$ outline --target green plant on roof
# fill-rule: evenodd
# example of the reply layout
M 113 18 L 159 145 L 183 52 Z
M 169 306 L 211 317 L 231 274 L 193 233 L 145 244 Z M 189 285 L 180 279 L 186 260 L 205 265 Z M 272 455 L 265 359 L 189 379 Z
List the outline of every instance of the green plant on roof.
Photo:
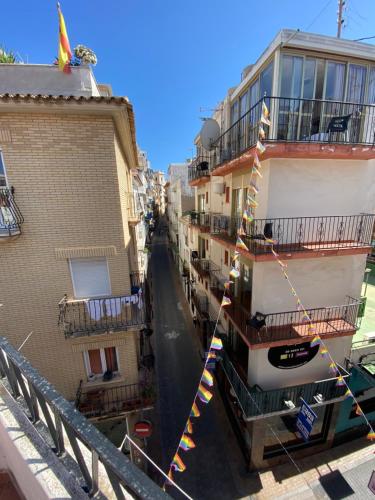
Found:
M 16 62 L 16 58 L 15 54 L 11 51 L 7 52 L 3 46 L 0 46 L 0 63 L 15 64 Z

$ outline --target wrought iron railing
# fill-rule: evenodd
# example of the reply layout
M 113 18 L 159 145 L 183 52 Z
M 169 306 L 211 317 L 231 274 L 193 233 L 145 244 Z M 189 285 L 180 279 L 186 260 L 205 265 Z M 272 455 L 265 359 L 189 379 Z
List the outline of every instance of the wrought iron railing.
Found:
M 197 212 L 193 211 L 190 215 L 190 221 L 192 225 L 198 226 L 204 228 L 209 228 L 211 224 L 211 214 L 209 213 L 201 212 Z
M 59 324 L 63 330 L 66 337 L 88 335 L 103 332 L 107 332 L 123 330 L 133 327 L 143 326 L 145 323 L 144 300 L 141 293 L 137 293 L 127 296 L 116 296 L 96 298 L 80 299 L 71 299 L 70 301 L 66 295 L 59 303 Z
M 195 307 L 201 315 L 208 316 L 209 311 L 209 307 L 208 298 L 206 294 L 202 292 L 199 292 L 195 290 L 192 290 L 191 295 L 192 301 Z
M 343 397 L 346 391 L 346 386 L 337 386 L 337 379 L 335 378 L 324 380 L 277 389 L 264 391 L 249 388 L 239 375 L 231 362 L 227 353 L 223 349 L 220 353 L 220 363 L 243 411 L 245 418 L 250 419 L 260 416 L 290 410 L 285 402 L 292 402 L 295 406 L 295 411 L 297 411 L 301 404 L 301 398 L 309 404 L 316 404 L 318 401 L 313 397 L 317 396 L 320 402 L 328 402 L 335 399 Z M 348 373 L 340 369 L 340 372 L 343 377 L 348 377 Z
M 200 155 L 194 159 L 188 168 L 188 176 L 189 182 L 193 181 L 202 177 L 210 176 L 210 159 L 208 155 Z
M 375 105 L 337 101 L 276 97 L 264 97 L 265 102 L 270 112 L 271 126 L 264 125 L 266 136 L 265 141 L 318 143 L 355 144 L 374 145 L 375 137 Z M 258 139 L 258 131 L 263 99 L 258 102 L 218 138 L 214 145 L 213 167 L 237 157 L 247 149 L 255 145 Z M 341 132 L 330 131 L 330 123 L 333 118 L 348 118 L 346 130 Z
M 303 311 L 297 311 L 284 312 L 261 315 L 256 320 L 248 320 L 247 337 L 251 344 L 258 344 L 282 340 L 286 340 L 304 337 L 311 337 L 309 330 L 309 321 L 305 321 Z M 361 304 L 360 300 L 355 301 L 350 301 L 347 305 L 332 306 L 321 308 L 308 309 L 307 312 L 313 324 L 315 333 L 321 335 L 337 335 L 338 333 L 353 332 L 358 328 L 357 323 L 358 311 Z M 261 320 L 261 324 L 256 322 Z
M 199 275 L 199 276 L 204 277 L 208 277 L 210 273 L 211 267 L 211 261 L 207 259 L 193 259 L 192 258 L 191 263 L 192 266 Z
M 138 410 L 152 407 L 155 399 L 155 390 L 150 386 L 146 386 L 142 384 L 129 384 L 108 388 L 103 385 L 99 388 L 95 389 L 87 389 L 81 392 L 77 404 L 79 411 L 88 418 L 109 417 L 120 415 L 130 411 Z
M 275 241 L 273 247 L 276 252 L 294 252 L 314 250 L 336 250 L 346 248 L 370 247 L 375 218 L 375 214 L 360 214 L 358 215 L 332 216 L 256 219 L 251 222 L 243 223 L 245 234 L 242 238 L 248 247 L 250 252 L 254 254 L 271 253 L 271 246 L 264 240 L 269 237 Z M 237 237 L 237 230 L 241 221 L 241 216 L 227 216 L 219 214 L 211 214 L 211 233 L 233 240 Z
M 14 196 L 12 191 L 6 188 L 0 187 L 0 238 L 15 235 L 20 234 L 21 230 L 21 226 L 24 221 L 24 219 L 20 210 L 15 201 Z
M 50 448 L 52 442 L 53 449 L 59 458 L 68 454 L 68 458 L 77 469 L 77 473 L 71 475 L 92 497 L 96 495 L 107 497 L 108 493 L 115 498 L 124 499 L 127 491 L 133 498 L 152 499 L 164 499 L 170 497 L 160 489 L 157 485 L 122 453 L 69 402 L 63 398 L 49 382 L 41 376 L 21 354 L 9 344 L 5 338 L 0 337 L 0 375 L 2 382 L 8 389 L 26 413 L 33 424 L 38 424 L 38 433 L 41 426 L 45 428 L 40 434 Z M 110 482 L 113 491 L 102 491 L 102 485 Z M 103 466 L 99 481 L 99 462 Z M 65 458 L 62 464 L 66 463 Z

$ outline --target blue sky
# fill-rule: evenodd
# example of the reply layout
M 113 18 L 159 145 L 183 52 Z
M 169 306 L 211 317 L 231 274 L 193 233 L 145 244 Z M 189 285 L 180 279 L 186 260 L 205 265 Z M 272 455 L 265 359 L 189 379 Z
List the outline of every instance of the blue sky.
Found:
M 310 1 L 290 0 L 166 0 L 60 0 L 72 48 L 80 42 L 95 50 L 99 61 L 94 71 L 98 82 L 111 83 L 116 95 L 127 95 L 134 104 L 138 144 L 147 151 L 154 169 L 166 170 L 169 163 L 183 161 L 192 155 L 193 139 L 202 124 L 199 117 L 209 115 L 210 111 L 224 96 L 228 88 L 238 83 L 243 67 L 255 61 L 280 28 L 295 28 L 330 35 L 336 35 L 336 20 L 337 0 L 316 0 Z M 5 2 L 2 6 L 0 44 L 20 53 L 23 59 L 31 63 L 51 63 L 57 53 L 57 18 L 55 2 L 18 0 L 17 2 Z M 375 35 L 375 0 L 347 0 L 345 38 L 352 39 Z

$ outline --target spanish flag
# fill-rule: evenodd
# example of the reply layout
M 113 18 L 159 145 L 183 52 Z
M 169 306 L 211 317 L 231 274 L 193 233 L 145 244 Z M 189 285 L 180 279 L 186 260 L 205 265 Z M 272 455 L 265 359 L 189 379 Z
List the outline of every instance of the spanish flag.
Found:
M 58 63 L 59 69 L 68 74 L 72 72 L 69 64 L 72 57 L 69 41 L 65 24 L 64 18 L 60 8 L 60 4 L 58 2 L 57 6 L 59 19 L 59 44 Z

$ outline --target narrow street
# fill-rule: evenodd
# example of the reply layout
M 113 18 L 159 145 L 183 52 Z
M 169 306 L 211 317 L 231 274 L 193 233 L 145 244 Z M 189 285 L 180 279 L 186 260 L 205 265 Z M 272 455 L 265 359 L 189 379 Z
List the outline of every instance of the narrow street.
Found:
M 154 237 L 151 262 L 154 321 L 154 340 L 156 360 L 156 374 L 159 387 L 157 410 L 160 420 L 160 457 L 162 468 L 166 470 L 175 451 L 191 407 L 203 365 L 198 352 L 198 342 L 194 335 L 192 320 L 188 310 L 188 304 L 182 290 L 173 261 L 169 254 L 166 235 L 161 229 L 166 222 L 161 221 Z M 208 405 L 199 404 L 201 411 L 201 418 L 193 419 L 194 431 L 193 438 L 196 444 L 196 448 L 187 452 L 180 450 L 180 455 L 187 468 L 184 473 L 174 472 L 174 479 L 192 497 L 199 500 L 216 498 L 225 499 L 239 498 L 231 467 L 237 467 L 245 471 L 245 466 L 238 446 L 230 427 L 219 393 L 215 391 L 214 397 Z M 174 489 L 169 487 L 167 492 L 175 497 L 180 498 Z

